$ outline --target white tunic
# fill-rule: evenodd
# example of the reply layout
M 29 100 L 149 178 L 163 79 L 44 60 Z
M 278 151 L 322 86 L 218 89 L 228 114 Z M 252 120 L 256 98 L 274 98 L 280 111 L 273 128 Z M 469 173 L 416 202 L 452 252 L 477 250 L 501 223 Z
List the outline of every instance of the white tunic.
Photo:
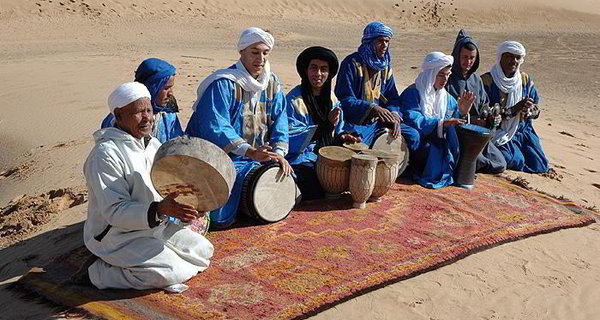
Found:
M 117 128 L 100 129 L 94 133 L 96 143 L 83 166 L 89 192 L 88 215 L 84 228 L 84 242 L 88 249 L 100 258 L 88 268 L 91 282 L 100 289 L 109 288 L 127 288 L 140 289 L 161 288 L 186 281 L 208 267 L 213 253 L 213 246 L 207 239 L 197 233 L 170 223 L 163 223 L 151 229 L 148 219 L 148 210 L 151 203 L 162 199 L 152 186 L 150 172 L 155 154 L 161 143 L 155 138 L 151 138 L 144 148 L 144 142 Z M 110 230 L 100 241 L 94 239 L 110 226 Z

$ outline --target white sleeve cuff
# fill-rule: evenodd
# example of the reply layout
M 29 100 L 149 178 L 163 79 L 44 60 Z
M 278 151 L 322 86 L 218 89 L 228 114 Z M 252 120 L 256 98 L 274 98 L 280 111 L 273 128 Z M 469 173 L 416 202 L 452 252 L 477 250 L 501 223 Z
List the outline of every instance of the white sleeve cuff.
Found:
M 444 136 L 443 127 L 444 119 L 439 119 L 437 128 L 437 132 L 438 138 L 443 138 Z
M 245 155 L 247 151 L 251 146 L 247 143 L 244 143 L 231 150 L 230 152 L 239 156 L 245 156 Z

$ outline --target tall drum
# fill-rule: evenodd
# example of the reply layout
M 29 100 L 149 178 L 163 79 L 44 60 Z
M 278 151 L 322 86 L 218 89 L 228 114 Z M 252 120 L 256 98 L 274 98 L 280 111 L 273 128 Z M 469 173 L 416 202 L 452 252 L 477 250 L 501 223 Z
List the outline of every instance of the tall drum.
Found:
M 379 201 L 382 196 L 387 193 L 395 181 L 398 175 L 399 164 L 399 160 L 398 156 L 392 153 L 378 150 L 365 150 L 360 153 L 370 155 L 377 157 L 378 160 L 376 168 L 375 186 L 369 199 L 369 201 Z
M 399 177 L 405 170 L 409 163 L 409 151 L 405 140 L 402 135 L 395 139 L 392 138 L 390 129 L 385 128 L 377 131 L 376 136 L 373 143 L 371 148 L 374 150 L 378 150 L 392 153 L 398 156 L 399 159 L 398 174 Z
M 479 126 L 471 124 L 464 124 L 456 127 L 456 131 L 460 146 L 460 154 L 455 176 L 456 178 L 456 185 L 464 188 L 471 189 L 474 187 L 475 183 L 476 159 L 481 152 L 492 137 L 492 133 L 489 129 Z
M 353 206 L 356 208 L 365 208 L 366 202 L 371 195 L 375 185 L 376 169 L 378 159 L 374 156 L 362 154 L 356 154 L 352 156 L 349 188 L 353 201 Z
M 319 149 L 319 156 L 316 165 L 316 169 L 317 177 L 322 187 L 326 193 L 326 197 L 330 199 L 339 198 L 340 194 L 348 190 L 352 156 L 356 153 L 353 151 L 344 147 L 334 146 L 327 146 Z
M 295 182 L 291 176 L 285 176 L 277 163 L 259 166 L 251 170 L 248 174 L 244 182 L 240 207 L 242 211 L 247 215 L 255 218 L 265 223 L 270 223 L 279 221 L 287 217 L 295 204 L 297 195 L 297 190 Z

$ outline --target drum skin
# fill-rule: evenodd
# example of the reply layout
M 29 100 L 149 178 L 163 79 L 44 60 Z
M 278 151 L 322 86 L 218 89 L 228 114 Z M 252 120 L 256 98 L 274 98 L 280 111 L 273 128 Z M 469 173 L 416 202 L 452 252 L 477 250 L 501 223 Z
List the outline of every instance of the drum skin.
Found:
M 242 196 L 240 204 L 240 209 L 247 215 L 257 219 L 265 223 L 271 223 L 279 221 L 287 217 L 296 202 L 296 194 L 297 190 L 295 182 L 291 176 L 284 176 L 279 164 L 273 163 L 272 164 L 260 166 L 253 169 L 249 172 L 244 183 L 242 191 Z
M 351 164 L 351 159 L 355 152 L 346 148 L 335 146 L 329 146 L 318 149 L 319 156 L 316 165 L 316 171 L 318 179 L 325 192 L 331 195 L 339 194 L 348 190 Z
M 155 156 L 151 172 L 151 178 L 156 191 L 164 197 L 170 193 L 177 192 L 176 201 L 193 206 L 197 211 L 206 212 L 220 208 L 226 203 L 232 190 L 236 175 L 233 163 L 227 154 L 219 147 L 208 141 L 194 137 L 183 136 L 168 141 L 160 146 Z
M 457 168 L 456 179 L 456 184 L 459 186 L 470 189 L 475 185 L 475 180 L 476 160 L 478 156 L 492 137 L 493 135 L 489 129 L 479 126 L 471 124 L 465 124 L 456 126 L 456 131 L 460 147 L 460 154 Z
M 378 132 L 372 146 L 372 150 L 379 150 L 389 152 L 396 154 L 399 158 L 398 175 L 399 177 L 404 171 L 409 163 L 409 152 L 407 144 L 402 135 L 401 135 L 396 139 L 392 139 L 389 129 L 385 129 Z
M 351 165 L 351 171 L 349 184 L 349 188 L 353 201 L 353 206 L 356 208 L 365 208 L 366 204 L 365 203 L 371 195 L 375 185 L 376 169 L 378 159 L 374 156 L 362 154 L 357 154 L 352 156 Z

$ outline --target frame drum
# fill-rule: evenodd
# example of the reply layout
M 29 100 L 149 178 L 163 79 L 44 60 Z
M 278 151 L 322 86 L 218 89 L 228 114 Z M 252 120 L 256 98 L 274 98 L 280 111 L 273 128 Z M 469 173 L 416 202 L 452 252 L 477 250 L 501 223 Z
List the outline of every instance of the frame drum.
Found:
M 263 222 L 268 223 L 276 222 L 286 218 L 296 203 L 296 184 L 291 176 L 284 176 L 282 171 L 278 163 L 273 163 L 256 167 L 249 172 L 244 182 L 240 206 L 241 210 L 247 215 L 258 219 Z
M 476 160 L 478 156 L 492 137 L 491 131 L 489 129 L 479 126 L 471 124 L 464 124 L 456 126 L 456 131 L 460 147 L 460 154 L 455 176 L 457 185 L 464 188 L 471 189 L 475 186 L 475 182 Z
M 164 197 L 170 193 L 177 192 L 176 201 L 193 206 L 197 210 L 201 212 L 207 212 L 221 207 L 227 202 L 234 184 L 236 173 L 232 162 L 228 155 L 220 148 L 211 142 L 195 137 L 182 136 L 168 141 L 160 146 L 155 156 L 151 172 L 151 178 L 156 191 Z
M 406 142 L 401 134 L 397 139 L 392 139 L 390 130 L 386 128 L 380 130 L 376 133 L 376 137 L 371 148 L 374 150 L 379 150 L 389 152 L 395 154 L 399 157 L 398 176 L 400 176 L 404 171 L 409 163 L 409 151 Z

